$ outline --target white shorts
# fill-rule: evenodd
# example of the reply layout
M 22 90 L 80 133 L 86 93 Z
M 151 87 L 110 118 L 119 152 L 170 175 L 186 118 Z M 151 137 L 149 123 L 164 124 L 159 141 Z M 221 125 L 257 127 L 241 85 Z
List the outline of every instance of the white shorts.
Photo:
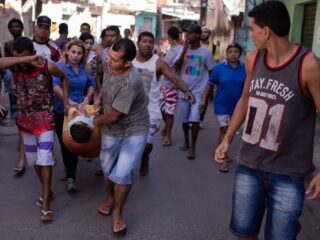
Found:
M 29 166 L 37 165 L 42 166 L 51 166 L 55 165 L 55 163 L 52 152 L 53 148 L 54 140 L 54 132 L 55 131 L 51 130 L 50 131 L 46 131 L 38 135 L 29 134 L 27 133 L 23 133 L 23 137 L 25 153 L 26 159 L 28 163 Z
M 150 119 L 150 125 L 148 134 L 147 139 L 147 143 L 148 143 L 152 144 L 153 142 L 154 136 L 155 136 L 158 131 L 159 133 L 161 122 L 163 120 L 159 119 Z
M 229 115 L 216 115 L 218 119 L 219 125 L 220 127 L 224 127 L 229 125 L 231 118 L 231 116 Z

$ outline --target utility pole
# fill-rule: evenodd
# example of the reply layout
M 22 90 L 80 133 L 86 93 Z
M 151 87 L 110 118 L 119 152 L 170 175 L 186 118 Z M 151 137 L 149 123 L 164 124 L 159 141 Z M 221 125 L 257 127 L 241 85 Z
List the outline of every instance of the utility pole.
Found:
M 206 25 L 207 11 L 208 0 L 200 0 L 200 25 L 202 26 Z

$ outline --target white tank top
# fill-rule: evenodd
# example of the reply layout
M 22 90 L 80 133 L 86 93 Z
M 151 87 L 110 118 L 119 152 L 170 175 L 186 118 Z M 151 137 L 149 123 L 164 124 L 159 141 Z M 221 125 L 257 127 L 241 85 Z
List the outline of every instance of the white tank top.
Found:
M 150 119 L 162 119 L 162 117 L 160 109 L 160 84 L 158 80 L 157 82 L 156 71 L 156 64 L 158 57 L 157 55 L 153 55 L 148 61 L 144 62 L 140 62 L 135 59 L 133 60 L 133 64 L 139 71 L 143 80 L 145 92 L 148 97 L 148 108 Z

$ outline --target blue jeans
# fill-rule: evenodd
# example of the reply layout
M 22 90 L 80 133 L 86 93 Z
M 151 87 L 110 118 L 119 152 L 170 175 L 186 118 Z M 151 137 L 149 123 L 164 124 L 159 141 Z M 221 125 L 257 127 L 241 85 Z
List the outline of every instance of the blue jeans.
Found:
M 267 210 L 264 240 L 295 240 L 300 230 L 299 218 L 303 207 L 305 191 L 304 181 L 303 177 L 286 176 L 249 168 L 243 165 L 238 165 L 236 169 L 233 192 L 233 201 L 232 216 L 230 226 L 230 230 L 236 235 L 240 237 L 253 237 L 259 234 L 261 223 L 266 209 Z
M 118 184 L 127 185 L 132 184 L 132 181 L 135 169 L 139 166 L 140 162 L 145 146 L 147 138 L 147 134 L 143 135 L 138 135 L 126 137 L 114 137 L 106 135 L 102 135 L 102 141 L 101 145 L 100 158 L 101 167 L 105 177 L 107 177 L 113 182 Z

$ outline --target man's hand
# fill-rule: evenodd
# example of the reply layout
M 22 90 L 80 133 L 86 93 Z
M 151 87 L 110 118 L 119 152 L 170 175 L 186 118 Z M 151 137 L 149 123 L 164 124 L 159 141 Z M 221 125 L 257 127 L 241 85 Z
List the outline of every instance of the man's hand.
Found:
M 76 107 L 78 107 L 79 104 L 75 102 L 69 98 L 68 100 L 68 104 L 71 106 Z
M 307 189 L 306 193 L 308 196 L 307 198 L 310 200 L 319 200 L 320 198 L 320 171 L 312 180 L 309 185 L 308 189 Z
M 96 126 L 102 125 L 101 121 L 101 117 L 103 116 L 99 115 L 97 116 L 95 116 L 93 120 L 93 124 Z
M 196 101 L 194 96 L 191 91 L 188 90 L 185 94 L 186 99 L 192 100 L 191 101 L 193 105 Z
M 229 143 L 226 141 L 222 141 L 220 145 L 217 148 L 215 152 L 215 157 L 214 157 L 216 162 L 221 163 L 223 163 L 225 159 L 226 155 L 227 152 L 229 147 Z
M 71 106 L 69 104 L 65 104 L 64 107 L 64 112 L 65 116 L 67 116 L 69 112 Z
M 189 47 L 189 42 L 188 38 L 186 38 L 183 46 L 183 53 L 186 53 Z
M 45 62 L 45 58 L 41 56 L 36 55 L 32 55 L 32 57 L 31 55 L 28 64 L 29 62 L 32 66 L 37 67 L 41 67 L 41 68 L 43 67 Z
M 83 105 L 84 104 L 89 104 L 90 100 L 89 97 L 85 96 L 87 97 L 84 97 Z

